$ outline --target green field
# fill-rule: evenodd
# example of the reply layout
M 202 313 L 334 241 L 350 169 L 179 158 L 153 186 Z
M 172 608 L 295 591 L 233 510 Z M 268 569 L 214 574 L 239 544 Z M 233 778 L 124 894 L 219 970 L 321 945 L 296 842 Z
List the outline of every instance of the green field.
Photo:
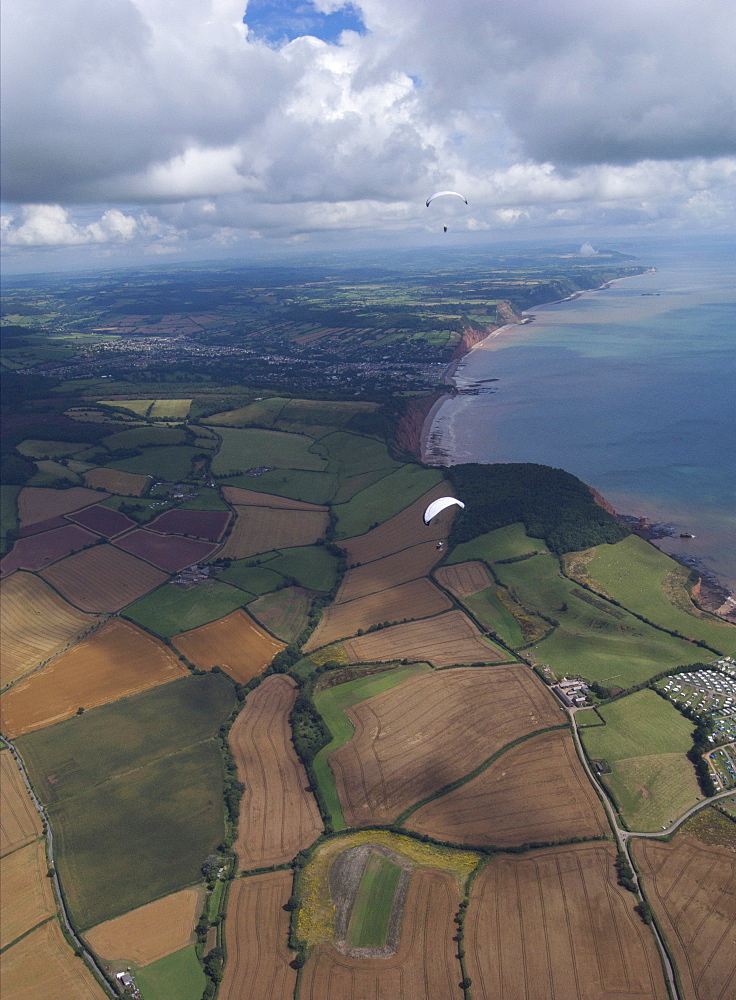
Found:
M 537 552 L 541 553 L 548 552 L 547 547 L 542 539 L 532 538 L 526 534 L 522 523 L 517 522 L 481 535 L 467 542 L 462 543 L 454 548 L 445 561 L 448 565 L 478 559 L 491 563 L 501 560 L 516 558 Z
M 121 431 L 104 438 L 104 444 L 112 450 L 157 446 L 174 445 L 183 443 L 186 439 L 186 434 L 182 429 L 154 426 L 144 426 Z
M 364 869 L 352 909 L 347 937 L 347 945 L 351 948 L 379 948 L 385 945 L 392 908 L 402 869 L 381 854 L 371 853 Z
M 329 450 L 329 461 L 327 470 L 343 479 L 349 477 L 379 471 L 391 472 L 399 468 L 401 464 L 390 459 L 385 443 L 372 438 L 340 431 L 329 434 L 321 439 L 320 444 Z
M 172 446 L 150 447 L 144 449 L 140 455 L 133 457 L 107 463 L 112 468 L 136 474 L 149 475 L 156 478 L 172 481 L 187 481 L 191 475 L 193 459 L 202 453 L 198 449 L 185 445 Z
M 66 481 L 74 485 L 83 485 L 81 477 L 70 469 L 53 460 L 41 460 L 36 462 L 37 472 L 28 480 L 27 485 L 32 486 L 43 487 L 51 485 L 60 481 Z
M 104 406 L 108 406 L 116 408 L 120 407 L 130 411 L 140 416 L 146 416 L 153 405 L 154 400 L 148 399 L 137 399 L 135 400 L 114 400 L 108 401 L 100 400 L 99 405 Z
M 432 669 L 427 665 L 416 665 L 411 667 L 390 669 L 320 690 L 314 697 L 314 703 L 331 732 L 332 740 L 318 752 L 313 761 L 313 767 L 335 830 L 345 830 L 346 826 L 328 759 L 332 753 L 351 739 L 355 731 L 344 710 L 357 703 L 396 686 L 415 674 Z
M 272 426 L 284 406 L 289 400 L 283 397 L 274 397 L 262 400 L 234 409 L 223 411 L 202 419 L 201 424 L 228 427 L 244 427 L 250 425 L 258 425 L 268 428 Z
M 252 559 L 235 560 L 220 576 L 221 580 L 226 581 L 255 596 L 259 596 L 274 590 L 285 583 L 284 577 L 264 566 L 255 566 Z
M 728 655 L 736 655 L 736 627 L 725 622 L 721 623 L 713 616 L 699 615 L 694 607 L 684 586 L 688 571 L 652 545 L 635 535 L 630 536 L 614 545 L 601 545 L 596 548 L 594 558 L 586 566 L 595 586 L 596 581 L 609 594 L 627 608 L 655 623 L 691 638 L 703 641 L 721 653 Z M 668 599 L 662 585 L 668 586 L 679 606 Z M 687 608 L 694 610 L 696 614 L 688 613 Z
M 338 560 L 323 545 L 292 547 L 271 557 L 269 552 L 259 558 L 270 569 L 282 574 L 285 578 L 295 580 L 298 585 L 311 590 L 326 592 L 332 590 L 337 578 Z
M 335 491 L 337 483 L 336 477 L 324 472 L 306 471 L 298 469 L 275 469 L 258 476 L 229 476 L 221 480 L 221 485 L 231 485 L 255 491 L 294 499 L 316 504 L 324 504 L 330 501 Z
M 223 617 L 244 604 L 248 598 L 241 590 L 218 581 L 210 581 L 185 590 L 167 583 L 124 609 L 125 617 L 161 636 L 167 638 Z
M 581 731 L 581 738 L 589 759 L 606 760 L 611 768 L 611 774 L 604 779 L 610 786 L 623 816 L 630 829 L 645 831 L 656 830 L 678 816 L 697 801 L 700 796 L 693 766 L 684 755 L 692 746 L 693 724 L 682 716 L 673 706 L 648 688 L 597 709 L 607 725 L 586 728 Z
M 21 488 L 20 486 L 1 485 L 0 490 L 0 551 L 4 552 L 10 548 L 11 542 L 7 537 L 8 533 L 16 531 L 18 526 L 17 503 L 17 498 Z
M 356 413 L 373 413 L 377 407 L 374 403 L 343 401 L 332 401 L 293 399 L 288 401 L 277 417 L 276 425 L 287 430 L 295 426 L 299 427 L 303 432 L 312 433 L 312 429 L 320 427 L 327 429 L 345 426 Z
M 55 856 L 72 917 L 82 930 L 201 880 L 201 862 L 224 834 L 221 787 L 223 778 L 221 755 L 214 736 L 235 705 L 234 687 L 221 673 L 186 678 L 94 710 L 17 740 L 37 794 L 45 802 L 54 834 Z
M 553 555 L 541 554 L 522 561 L 493 566 L 498 578 L 526 608 L 557 623 L 554 633 L 529 650 L 537 661 L 549 663 L 556 672 L 574 672 L 612 687 L 626 688 L 643 681 L 669 667 L 693 662 L 697 657 L 692 645 L 642 622 L 624 610 L 590 594 L 560 574 L 558 561 Z
M 135 974 L 136 982 L 145 1000 L 200 1000 L 207 981 L 205 974 L 197 957 L 194 944 L 137 970 Z
M 36 459 L 47 457 L 52 458 L 67 457 L 87 449 L 88 444 L 71 442 L 28 439 L 17 445 L 17 451 L 24 456 Z
M 336 538 L 348 538 L 365 533 L 374 525 L 382 523 L 397 514 L 439 483 L 444 478 L 440 471 L 411 464 L 401 466 L 394 472 L 358 493 L 348 502 L 335 506 L 334 512 L 338 517 Z
M 320 472 L 325 470 L 327 464 L 325 451 L 306 435 L 254 428 L 246 429 L 223 428 L 219 431 L 222 442 L 219 450 L 212 460 L 212 473 L 219 476 L 235 475 L 253 468 L 262 467 Z
M 155 400 L 150 410 L 148 415 L 150 419 L 163 420 L 171 419 L 174 420 L 181 420 L 187 417 L 192 401 L 191 397 L 190 399 L 159 399 Z
M 174 501 L 161 505 L 161 497 L 143 498 L 136 498 L 128 496 L 112 496 L 105 500 L 100 501 L 100 505 L 116 510 L 124 509 L 124 513 L 140 524 L 147 523 L 155 517 L 174 506 Z
M 204 511 L 211 510 L 226 510 L 230 509 L 220 495 L 218 490 L 213 488 L 197 486 L 197 496 L 193 499 L 176 505 L 182 509 L 200 510 Z
M 513 615 L 498 597 L 496 586 L 491 586 L 471 596 L 463 598 L 461 603 L 465 604 L 482 624 L 496 631 L 506 644 L 514 648 L 524 644 L 524 638 L 520 625 Z
M 292 588 L 285 588 L 274 593 L 266 594 L 248 605 L 248 612 L 255 617 L 278 638 L 287 643 L 292 643 L 298 638 L 307 625 L 309 612 L 313 601 L 306 592 Z

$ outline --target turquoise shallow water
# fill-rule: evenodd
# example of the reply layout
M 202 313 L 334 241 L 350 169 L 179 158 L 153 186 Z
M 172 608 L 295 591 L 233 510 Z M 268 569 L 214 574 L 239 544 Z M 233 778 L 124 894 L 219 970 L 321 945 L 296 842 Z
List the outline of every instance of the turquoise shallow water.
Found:
M 431 428 L 432 443 L 450 453 L 452 462 L 533 461 L 564 468 L 594 486 L 622 513 L 643 515 L 695 534 L 695 539 L 668 538 L 657 544 L 674 555 L 697 558 L 708 572 L 736 591 L 736 244 L 692 244 L 626 247 L 645 265 L 656 267 L 656 272 L 614 283 L 610 288 L 587 293 L 571 301 L 533 309 L 534 323 L 511 327 L 475 348 L 462 362 L 454 378 L 458 388 L 468 388 L 483 379 L 498 378 L 477 395 L 461 395 L 442 404 Z

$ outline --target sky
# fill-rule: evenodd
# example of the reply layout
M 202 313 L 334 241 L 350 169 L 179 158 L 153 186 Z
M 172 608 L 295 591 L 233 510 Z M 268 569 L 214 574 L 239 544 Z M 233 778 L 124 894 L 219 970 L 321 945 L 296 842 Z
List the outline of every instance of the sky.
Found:
M 736 4 L 728 0 L 384 0 L 112 0 L 2 0 L 2 254 L 7 272 L 255 255 L 292 249 L 432 244 L 447 224 L 449 240 L 492 242 L 540 236 L 595 243 L 613 234 L 726 233 L 736 224 Z M 446 197 L 425 208 L 426 196 L 440 189 L 461 191 L 469 203 Z

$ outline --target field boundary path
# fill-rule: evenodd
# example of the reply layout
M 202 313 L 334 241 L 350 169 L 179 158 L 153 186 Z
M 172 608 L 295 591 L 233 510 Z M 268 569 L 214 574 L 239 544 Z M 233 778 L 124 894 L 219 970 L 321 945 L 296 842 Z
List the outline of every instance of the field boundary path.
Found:
M 577 708 L 567 710 L 578 756 L 601 800 L 608 816 L 619 849 L 625 856 L 633 874 L 637 895 L 644 900 L 637 871 L 630 856 L 628 843 L 631 838 L 667 839 L 688 819 L 701 809 L 734 794 L 734 789 L 728 789 L 706 798 L 692 806 L 664 831 L 644 832 L 628 831 L 619 825 L 617 812 L 592 772 L 583 748 L 575 718 Z M 683 1000 L 678 988 L 674 970 L 674 966 L 656 923 L 652 922 L 650 926 L 658 945 L 670 992 L 674 1000 Z
M 69 919 L 67 909 L 53 855 L 53 834 L 51 825 L 40 802 L 34 791 L 21 758 L 12 742 L 0 735 L 0 741 L 12 754 L 15 761 L 18 766 L 29 794 L 42 820 L 47 847 L 49 864 L 53 872 L 53 883 L 58 904 L 58 913 L 68 933 L 75 943 L 76 947 L 99 983 L 112 998 L 117 995 L 112 988 L 95 957 L 90 953 L 82 940 L 77 934 Z

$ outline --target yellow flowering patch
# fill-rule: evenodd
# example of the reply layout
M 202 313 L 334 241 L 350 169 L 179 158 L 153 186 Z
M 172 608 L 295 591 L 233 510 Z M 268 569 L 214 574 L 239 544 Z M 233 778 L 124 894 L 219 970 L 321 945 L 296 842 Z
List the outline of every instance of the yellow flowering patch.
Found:
M 309 657 L 316 665 L 321 666 L 328 661 L 332 661 L 346 665 L 349 663 L 349 658 L 344 648 L 341 644 L 338 643 L 310 653 Z

